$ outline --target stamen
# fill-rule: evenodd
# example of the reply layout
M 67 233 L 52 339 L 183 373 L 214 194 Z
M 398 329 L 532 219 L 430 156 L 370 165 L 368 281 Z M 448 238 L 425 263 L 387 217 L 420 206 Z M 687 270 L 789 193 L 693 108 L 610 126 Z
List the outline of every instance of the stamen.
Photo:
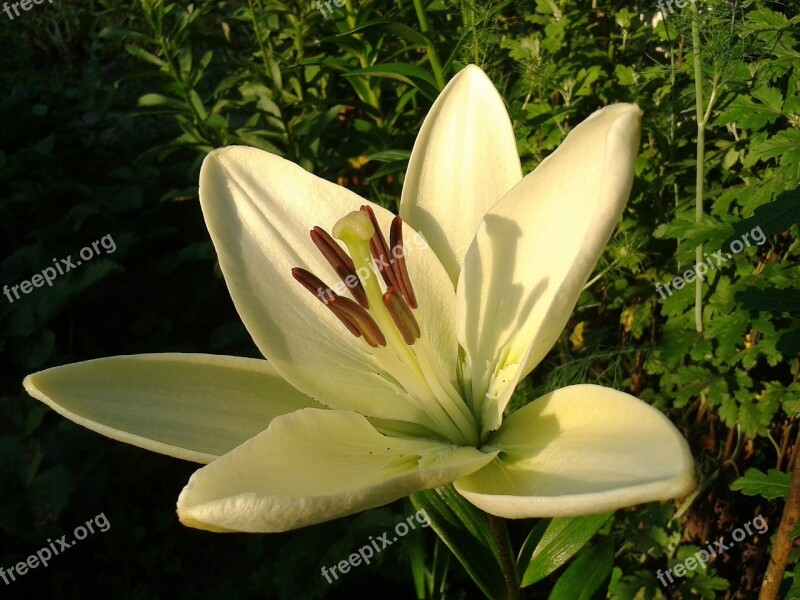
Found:
M 333 298 L 333 292 L 325 284 L 325 283 L 310 272 L 302 268 L 296 267 L 291 270 L 293 277 L 322 302 L 327 305 Z M 322 297 L 327 294 L 328 298 Z
M 421 411 L 425 424 L 456 444 L 477 445 L 479 441 L 479 430 L 472 412 L 461 396 L 449 374 L 443 372 L 428 339 L 421 336 L 421 328 L 412 309 L 418 308 L 405 260 L 401 218 L 392 220 L 389 245 L 379 229 L 373 210 L 366 205 L 340 218 L 332 229 L 331 235 L 316 226 L 311 232 L 312 240 L 331 266 L 347 286 L 349 277 L 356 276 L 366 299 L 364 304 L 335 293 L 321 280 L 302 268 L 291 269 L 294 278 L 326 305 L 354 336 L 361 337 L 372 348 L 387 347 L 372 353 L 386 376 L 406 390 L 410 402 Z M 382 287 L 375 272 L 376 263 L 386 285 Z M 347 250 L 341 248 L 335 239 L 344 242 Z M 348 285 L 357 299 L 355 289 Z
M 341 315 L 349 319 L 364 337 L 365 341 L 372 347 L 386 346 L 386 339 L 379 327 L 365 309 L 352 300 L 337 295 L 328 305 L 337 316 Z
M 384 305 L 391 316 L 398 330 L 401 334 L 406 344 L 411 345 L 421 336 L 421 330 L 413 314 L 400 293 L 396 288 L 390 288 L 383 296 L 383 301 Z
M 370 219 L 375 230 L 375 234 L 370 241 L 370 251 L 377 264 L 379 271 L 382 276 L 387 288 L 399 286 L 393 267 L 388 245 L 380 229 L 373 211 L 371 207 L 364 205 L 360 209 L 369 215 Z
M 327 232 L 316 225 L 310 232 L 311 239 L 343 282 L 351 292 L 360 305 L 364 308 L 369 308 L 367 296 L 357 275 L 353 261 Z
M 327 287 L 324 282 L 308 271 L 301 268 L 292 268 L 292 276 L 311 293 L 330 309 L 332 313 L 336 316 L 355 337 L 361 337 L 361 333 L 356 325 L 345 315 L 338 312 L 333 308 L 332 304 L 338 296 Z M 322 297 L 327 294 L 328 298 Z
M 415 310 L 418 306 L 411 282 L 409 277 L 405 260 L 405 252 L 403 244 L 402 229 L 402 219 L 398 216 L 393 219 L 390 230 L 390 242 L 392 250 L 392 256 L 395 260 L 393 265 L 396 276 L 398 280 L 399 288 L 409 307 Z M 399 252 L 395 251 L 399 248 Z

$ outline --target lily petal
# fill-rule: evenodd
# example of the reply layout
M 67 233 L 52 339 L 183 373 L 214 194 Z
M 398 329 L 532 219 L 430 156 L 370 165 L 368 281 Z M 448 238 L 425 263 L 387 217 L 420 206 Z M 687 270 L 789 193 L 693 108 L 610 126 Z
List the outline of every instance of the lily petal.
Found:
M 185 525 L 215 531 L 278 532 L 326 521 L 385 504 L 420 490 L 444 485 L 489 463 L 497 453 L 485 453 L 473 448 L 455 446 L 434 441 L 403 439 L 385 436 L 377 432 L 364 417 L 354 412 L 307 409 L 273 420 L 268 429 L 225 456 L 195 472 L 178 498 L 178 516 Z
M 504 102 L 489 79 L 479 67 L 470 65 L 454 76 L 434 103 L 420 130 L 412 152 L 403 188 L 400 207 L 400 216 L 424 235 L 446 268 L 455 287 L 463 264 L 463 260 L 480 221 L 491 206 L 522 178 L 522 173 L 513 130 Z
M 456 489 L 476 506 L 494 515 L 509 518 L 572 516 L 604 512 L 635 504 L 680 497 L 689 493 L 695 486 L 693 461 L 687 443 L 671 422 L 657 409 L 625 393 L 594 385 L 576 385 L 559 389 L 532 402 L 508 417 L 488 444 L 500 450 L 497 460 L 483 469 L 455 482 Z
M 498 202 L 485 216 L 468 251 L 457 294 L 457 333 L 470 361 L 474 405 L 483 408 L 484 432 L 499 427 L 503 411 L 517 383 L 539 363 L 561 334 L 583 288 L 618 220 L 630 193 L 639 141 L 641 111 L 636 105 L 616 104 L 597 111 L 570 132 L 560 147 Z
M 285 382 L 266 361 L 228 356 L 171 353 L 108 357 L 52 368 L 27 376 L 23 384 L 28 393 L 70 420 L 113 439 L 171 456 L 202 463 L 211 462 L 265 429 L 272 419 L 302 408 L 321 406 Z
M 323 304 L 290 276 L 292 267 L 302 267 L 312 272 L 333 288 L 341 281 L 308 236 L 315 225 L 330 232 L 338 220 L 363 205 L 371 206 L 384 233 L 388 231 L 393 214 L 341 187 L 314 176 L 293 163 L 264 151 L 245 147 L 228 147 L 208 154 L 200 173 L 200 198 L 205 220 L 216 248 L 223 273 L 239 315 L 262 353 L 288 382 L 306 394 L 332 408 L 354 410 L 367 416 L 411 422 L 425 422 L 420 410 L 395 380 L 384 373 L 369 346 L 361 339 L 355 338 Z M 454 289 L 445 271 L 428 245 L 423 243 L 407 248 L 406 259 L 410 277 L 418 297 L 420 324 L 447 373 L 455 373 L 456 341 L 452 318 L 455 300 Z M 411 240 L 415 233 L 405 225 L 404 239 Z

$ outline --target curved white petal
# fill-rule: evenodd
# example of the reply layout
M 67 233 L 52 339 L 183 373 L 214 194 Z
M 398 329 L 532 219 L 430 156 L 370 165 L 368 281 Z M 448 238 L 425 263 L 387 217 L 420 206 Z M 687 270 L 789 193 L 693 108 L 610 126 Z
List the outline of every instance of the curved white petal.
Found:
M 273 366 L 290 384 L 329 407 L 357 411 L 368 416 L 414 422 L 422 420 L 421 412 L 394 380 L 385 374 L 364 340 L 355 338 L 322 303 L 292 278 L 291 269 L 298 266 L 311 271 L 335 291 L 340 280 L 309 237 L 309 230 L 318 225 L 330 233 L 336 221 L 365 204 L 371 205 L 385 235 L 392 217 L 391 213 L 343 188 L 319 178 L 288 161 L 264 151 L 245 147 L 228 147 L 208 154 L 200 173 L 200 198 L 204 216 L 219 257 L 220 265 L 237 310 L 257 345 Z M 411 244 L 415 232 L 405 227 L 407 267 L 419 301 L 419 316 L 424 334 L 431 341 L 446 372 L 455 373 L 456 343 L 452 318 L 455 292 L 446 272 L 426 243 Z
M 546 354 L 560 335 L 589 276 L 622 212 L 631 188 L 639 141 L 641 110 L 634 105 L 617 103 L 596 112 L 576 127 L 556 150 L 495 205 L 484 218 L 468 251 L 457 294 L 457 333 L 470 361 L 475 406 L 483 406 L 484 432 L 499 427 L 503 411 L 515 386 Z
M 266 361 L 239 357 L 169 353 L 109 357 L 52 368 L 27 376 L 22 384 L 30 395 L 46 404 L 63 416 L 87 428 L 112 438 L 153 451 L 196 462 L 207 463 L 226 453 L 265 429 L 272 419 L 299 409 L 319 405 L 284 381 Z
M 693 460 L 686 441 L 670 421 L 657 409 L 625 393 L 594 385 L 576 385 L 557 390 L 534 401 L 508 417 L 489 443 L 501 452 L 493 463 L 475 473 L 455 482 L 456 489 L 476 506 L 494 515 L 510 518 L 573 516 L 603 512 L 640 503 L 674 498 L 689 494 L 695 487 Z
M 480 67 L 470 65 L 457 74 L 448 84 L 434 103 L 421 128 L 413 149 L 404 183 L 400 207 L 400 216 L 426 237 L 450 275 L 454 286 L 462 269 L 464 256 L 480 221 L 489 208 L 523 177 L 513 131 L 503 100 Z
M 274 420 L 267 430 L 194 474 L 178 498 L 178 516 L 185 525 L 215 531 L 278 532 L 326 521 L 385 504 L 414 492 L 446 484 L 485 465 L 493 459 L 495 453 L 484 453 L 474 448 L 460 447 L 433 441 L 393 438 L 378 433 L 363 416 L 353 412 L 306 409 Z

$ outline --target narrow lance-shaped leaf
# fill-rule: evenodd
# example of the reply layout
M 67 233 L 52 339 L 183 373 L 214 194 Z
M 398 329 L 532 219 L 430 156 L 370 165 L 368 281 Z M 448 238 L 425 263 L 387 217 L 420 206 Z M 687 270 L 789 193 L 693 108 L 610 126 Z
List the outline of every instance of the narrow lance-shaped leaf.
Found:
M 606 540 L 583 553 L 577 558 L 557 581 L 550 595 L 548 600 L 591 600 L 609 578 L 614 565 L 613 544 L 612 540 Z
M 523 573 L 521 586 L 525 587 L 542 580 L 565 563 L 585 545 L 609 519 L 612 513 L 604 513 L 574 518 L 559 518 L 541 521 L 534 527 L 523 545 L 518 558 L 518 570 Z
M 429 517 L 431 527 L 453 553 L 473 580 L 487 597 L 493 599 L 502 599 L 506 597 L 506 589 L 502 566 L 499 561 L 500 552 L 493 540 L 486 515 L 469 503 L 450 486 L 414 493 L 410 498 L 416 510 L 424 509 Z

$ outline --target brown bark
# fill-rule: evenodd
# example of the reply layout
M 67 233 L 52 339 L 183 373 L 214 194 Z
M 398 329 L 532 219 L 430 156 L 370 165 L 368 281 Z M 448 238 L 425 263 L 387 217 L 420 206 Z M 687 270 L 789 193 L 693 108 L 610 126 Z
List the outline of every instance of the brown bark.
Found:
M 800 519 L 800 454 L 798 450 L 800 443 L 800 433 L 798 435 L 794 451 L 794 465 L 788 495 L 771 554 L 769 563 L 763 579 L 759 600 L 777 600 L 787 563 L 794 543 L 789 536 Z

